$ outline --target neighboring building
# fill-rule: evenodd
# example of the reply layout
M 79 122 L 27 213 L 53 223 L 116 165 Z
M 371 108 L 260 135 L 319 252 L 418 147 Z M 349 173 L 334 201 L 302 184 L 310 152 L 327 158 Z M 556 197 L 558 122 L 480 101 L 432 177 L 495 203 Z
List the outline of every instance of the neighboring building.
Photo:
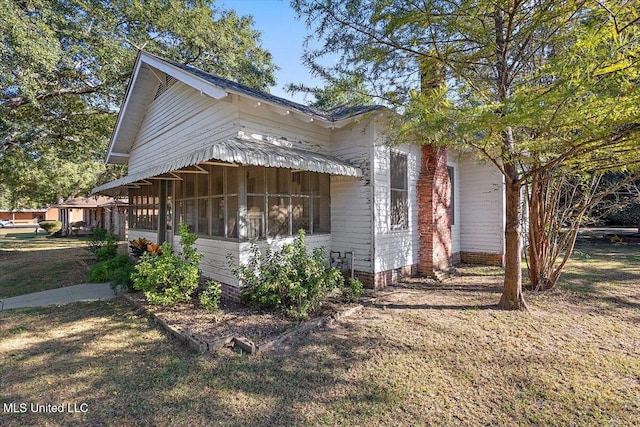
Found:
M 204 275 L 224 283 L 226 296 L 236 296 L 240 289 L 226 262 L 228 253 L 236 263 L 249 259 L 249 240 L 256 239 L 262 248 L 288 243 L 300 228 L 306 230 L 308 245 L 342 253 L 353 251 L 355 273 L 366 284 L 377 287 L 396 281 L 399 276 L 413 274 L 429 275 L 460 261 L 502 263 L 504 248 L 504 206 L 501 175 L 492 166 L 477 164 L 470 158 L 448 150 L 405 144 L 390 147 L 385 141 L 387 110 L 381 107 L 342 107 L 326 112 L 296 103 L 142 52 L 138 57 L 107 153 L 107 163 L 128 164 L 128 176 L 93 189 L 95 193 L 129 196 L 129 238 L 145 237 L 157 242 L 177 240 L 176 225 L 181 220 L 200 236 L 195 246 L 205 255 L 200 265 Z
M 115 199 L 111 197 L 99 196 L 92 196 L 90 197 L 84 197 L 67 199 L 61 203 L 53 205 L 59 211 L 57 219 L 62 223 L 62 229 L 64 234 L 71 234 L 75 228 L 84 231 L 88 231 L 98 227 L 111 230 L 122 239 L 126 239 L 126 221 L 128 204 L 127 200 Z
M 12 221 L 15 224 L 24 224 L 37 223 L 43 220 L 56 220 L 58 217 L 58 212 L 56 208 L 50 208 L 32 209 L 22 209 L 12 210 L 0 209 L 0 219 Z

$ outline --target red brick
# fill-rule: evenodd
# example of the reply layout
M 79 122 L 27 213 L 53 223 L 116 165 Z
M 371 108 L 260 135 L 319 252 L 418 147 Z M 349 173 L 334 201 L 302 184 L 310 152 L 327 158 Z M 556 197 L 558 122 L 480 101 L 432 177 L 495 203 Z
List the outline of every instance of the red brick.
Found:
M 450 220 L 451 198 L 450 183 L 447 170 L 447 152 L 445 148 L 438 149 L 431 145 L 422 145 L 421 167 L 417 185 L 418 224 L 419 242 L 419 254 L 418 275 L 432 276 L 437 270 L 445 270 L 450 267 L 451 251 L 451 227 Z

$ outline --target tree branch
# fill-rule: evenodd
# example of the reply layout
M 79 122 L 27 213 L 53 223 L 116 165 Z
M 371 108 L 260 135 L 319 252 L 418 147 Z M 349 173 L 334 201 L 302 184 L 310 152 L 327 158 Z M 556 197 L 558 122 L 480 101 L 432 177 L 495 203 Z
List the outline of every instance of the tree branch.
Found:
M 65 96 L 95 93 L 101 86 L 93 86 L 95 87 L 73 88 L 63 88 L 58 90 L 37 95 L 34 99 L 36 101 L 41 101 L 47 99 Z M 0 100 L 3 105 L 11 110 L 14 110 L 24 105 L 32 103 L 31 99 L 21 96 L 15 97 L 7 97 Z

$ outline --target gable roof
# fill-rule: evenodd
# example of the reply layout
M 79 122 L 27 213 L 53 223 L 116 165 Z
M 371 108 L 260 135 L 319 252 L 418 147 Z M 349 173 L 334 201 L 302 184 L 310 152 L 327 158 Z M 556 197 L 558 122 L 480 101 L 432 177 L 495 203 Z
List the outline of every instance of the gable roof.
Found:
M 343 105 L 327 111 L 288 100 L 250 87 L 243 84 L 210 74 L 196 68 L 166 59 L 161 59 L 165 62 L 179 68 L 184 71 L 207 81 L 220 88 L 232 93 L 245 95 L 261 101 L 269 102 L 280 106 L 294 110 L 332 122 L 338 121 L 354 117 L 361 114 L 382 109 L 384 108 L 378 105 L 366 106 L 353 106 Z
M 327 111 L 297 103 L 203 71 L 196 68 L 154 55 L 143 51 L 139 51 L 134 69 L 111 139 L 106 159 L 106 163 L 127 163 L 128 152 L 135 138 L 137 126 L 142 120 L 148 104 L 152 101 L 157 85 L 158 76 L 155 71 L 160 71 L 174 78 L 215 99 L 221 99 L 231 94 L 247 97 L 262 103 L 297 112 L 320 123 L 325 123 L 331 126 L 339 127 L 354 117 L 378 110 L 384 110 L 383 106 L 341 106 Z

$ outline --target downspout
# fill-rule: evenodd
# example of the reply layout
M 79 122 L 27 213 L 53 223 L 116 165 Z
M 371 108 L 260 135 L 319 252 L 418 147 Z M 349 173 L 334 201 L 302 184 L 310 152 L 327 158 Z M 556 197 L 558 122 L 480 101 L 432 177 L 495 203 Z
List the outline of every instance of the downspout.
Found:
M 373 119 L 371 129 L 371 137 L 372 142 L 370 152 L 370 159 L 369 176 L 371 191 L 370 199 L 371 207 L 370 209 L 371 213 L 371 226 L 370 230 L 371 236 L 371 262 L 373 278 L 373 288 L 376 288 L 377 263 L 376 250 L 376 246 L 375 242 L 376 238 L 376 222 L 375 207 L 376 201 L 375 194 L 375 166 L 376 150 L 377 128 L 377 122 Z M 355 263 L 355 256 L 353 263 Z

